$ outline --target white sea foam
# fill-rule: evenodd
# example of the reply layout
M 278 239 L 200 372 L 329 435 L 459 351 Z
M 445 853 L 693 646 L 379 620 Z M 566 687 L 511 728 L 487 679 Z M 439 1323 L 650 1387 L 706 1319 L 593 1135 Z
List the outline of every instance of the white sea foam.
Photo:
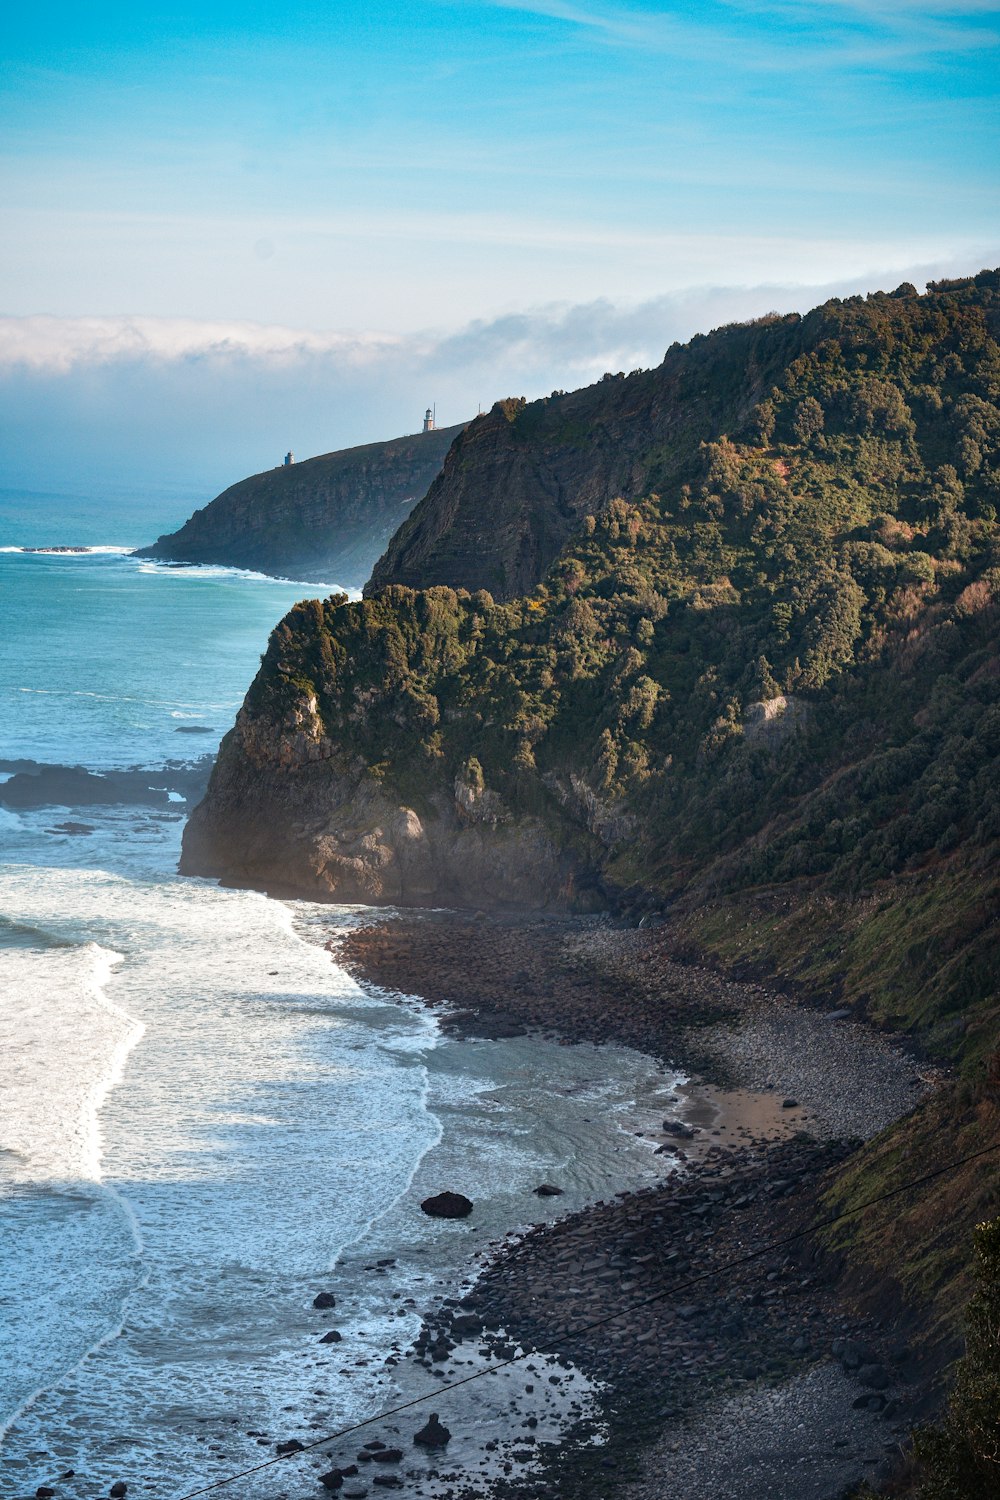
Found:
M 15 1295 L 8 1391 L 0 1412 L 0 1440 L 71 1363 L 76 1363 L 119 1332 L 123 1300 L 136 1278 L 132 1263 L 142 1248 L 134 1213 L 113 1187 L 101 1186 L 102 1148 L 99 1114 L 110 1090 L 120 1081 L 129 1053 L 141 1038 L 143 1027 L 107 996 L 105 987 L 122 956 L 90 942 L 77 948 L 0 948 L 0 1204 L 7 1222 L 0 1258 L 0 1282 Z
M 0 902 L 16 922 L 61 941 L 89 937 L 96 946 L 3 953 L 33 1024 L 12 1034 L 34 1069 L 37 1096 L 26 1096 L 15 1142 L 21 1191 L 8 1198 L 0 1277 L 13 1288 L 11 1337 L 30 1360 L 0 1369 L 0 1421 L 8 1419 L 5 1453 L 17 1486 L 31 1492 L 55 1467 L 31 1457 L 41 1449 L 103 1486 L 119 1462 L 116 1435 L 129 1433 L 131 1473 L 171 1475 L 147 1491 L 157 1500 L 260 1455 L 248 1428 L 283 1436 L 334 1406 L 331 1427 L 372 1411 L 393 1394 L 379 1355 L 416 1330 L 412 1317 L 397 1320 L 388 1289 L 425 1295 L 428 1274 L 455 1280 L 481 1240 L 552 1211 L 529 1190 L 555 1173 L 568 1190 L 562 1208 L 647 1176 L 649 1158 L 610 1121 L 645 1078 L 631 1054 L 561 1047 L 531 1039 L 443 1044 L 432 1015 L 367 997 L 316 942 L 339 919 L 336 910 L 288 905 L 194 881 L 139 882 L 103 872 L 9 867 L 0 874 Z M 421 1197 L 452 1185 L 476 1199 L 478 1233 L 419 1214 Z M 317 1290 L 333 1284 L 345 1343 L 329 1353 L 315 1344 L 323 1325 L 310 1306 Z M 375 1280 L 362 1267 L 380 1254 L 398 1258 L 390 1278 Z M 214 1424 L 216 1448 L 210 1453 L 193 1439 L 204 1416 Z M 265 1477 L 240 1491 L 256 1500 L 273 1494 Z M 647 1063 L 650 1113 L 663 1078 Z M 136 1023 L 146 1026 L 140 1045 L 123 1051 Z M 119 1206 L 134 1214 L 134 1234 Z
M 302 580 L 281 575 L 267 574 L 255 570 L 210 563 L 202 564 L 160 561 L 155 559 L 142 558 L 137 560 L 137 571 L 142 574 L 165 577 L 200 578 L 205 580 L 234 579 L 296 587 L 308 592 L 310 596 L 317 597 L 324 594 L 343 593 L 353 600 L 361 599 L 361 591 L 355 588 L 347 588 L 334 582 Z
M 119 1081 L 128 1054 L 144 1029 L 105 993 L 104 987 L 122 956 L 91 943 L 74 949 L 0 950 L 0 1139 L 7 1154 L 0 1183 L 101 1181 L 101 1151 L 98 1115 L 109 1090 Z
M 52 556 L 69 559 L 99 555 L 129 555 L 135 551 L 134 547 L 117 545 L 57 546 L 21 546 L 8 545 L 0 547 L 0 553 L 13 554 L 19 553 L 34 556 Z

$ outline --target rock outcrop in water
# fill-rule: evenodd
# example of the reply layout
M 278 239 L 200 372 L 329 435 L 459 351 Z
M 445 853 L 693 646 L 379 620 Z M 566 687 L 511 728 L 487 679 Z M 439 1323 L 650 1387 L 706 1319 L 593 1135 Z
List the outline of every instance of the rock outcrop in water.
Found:
M 337 583 L 350 588 L 361 587 L 395 529 L 437 476 L 448 448 L 464 428 L 460 425 L 339 451 L 267 471 L 236 483 L 191 517 L 178 532 L 162 537 L 139 554 L 160 560 L 241 567 L 278 576 Z

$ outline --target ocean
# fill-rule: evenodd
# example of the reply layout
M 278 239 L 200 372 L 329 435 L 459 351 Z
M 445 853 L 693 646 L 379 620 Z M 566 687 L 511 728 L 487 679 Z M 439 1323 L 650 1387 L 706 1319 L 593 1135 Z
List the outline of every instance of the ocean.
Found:
M 421 1001 L 360 988 L 325 949 L 331 936 L 370 915 L 364 909 L 279 900 L 176 876 L 186 794 L 175 789 L 152 800 L 0 808 L 0 1488 L 6 1497 L 54 1484 L 60 1496 L 103 1496 L 118 1478 L 148 1500 L 169 1500 L 270 1457 L 278 1440 L 309 1441 L 437 1382 L 394 1361 L 418 1332 L 422 1312 L 469 1283 L 489 1245 L 529 1224 L 662 1176 L 653 1137 L 678 1077 L 627 1049 L 562 1046 L 536 1038 L 462 1040 L 445 1036 Z M 325 590 L 222 568 L 161 567 L 129 553 L 184 517 L 147 503 L 6 495 L 0 515 L 0 782 L 36 766 L 83 767 L 107 779 L 135 767 L 141 786 L 185 785 L 182 771 L 209 756 L 232 722 L 272 628 L 296 599 Z M 503 1431 L 518 1382 L 487 1379 L 461 1409 L 469 1455 Z M 218 1491 L 256 1500 L 313 1493 L 321 1452 Z M 446 1187 L 467 1193 L 477 1205 L 471 1221 L 435 1221 L 419 1212 L 420 1199 Z M 563 1416 L 553 1395 L 539 1400 L 539 1436 L 556 1436 Z M 537 1200 L 531 1189 L 549 1179 L 566 1189 L 559 1200 Z M 336 1313 L 317 1313 L 312 1300 L 323 1289 L 336 1293 Z M 87 546 L 87 552 L 26 552 L 36 546 Z M 343 1342 L 318 1342 L 335 1325 Z M 448 1421 L 447 1395 L 432 1403 Z

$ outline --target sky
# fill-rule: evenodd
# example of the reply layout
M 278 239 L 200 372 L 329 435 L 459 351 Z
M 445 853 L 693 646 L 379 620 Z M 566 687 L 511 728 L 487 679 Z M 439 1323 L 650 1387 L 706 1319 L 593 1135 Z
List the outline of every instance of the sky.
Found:
M 47 489 L 101 486 L 207 496 L 242 475 L 277 463 L 288 446 L 301 456 L 414 430 L 430 401 L 446 424 L 509 394 L 535 395 L 659 361 L 671 340 L 768 310 L 806 309 L 821 298 L 1000 265 L 1000 14 L 993 0 L 685 0 L 673 4 L 577 0 L 327 0 L 327 4 L 220 3 L 39 4 L 9 9 L 2 29 L 0 299 L 0 485 Z

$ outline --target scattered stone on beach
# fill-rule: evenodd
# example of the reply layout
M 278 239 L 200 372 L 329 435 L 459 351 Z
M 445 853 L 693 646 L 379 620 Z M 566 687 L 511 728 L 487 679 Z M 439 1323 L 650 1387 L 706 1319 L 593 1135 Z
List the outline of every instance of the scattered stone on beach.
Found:
M 327 1292 L 321 1292 L 313 1299 L 313 1307 L 320 1310 L 330 1309 L 336 1307 L 336 1299 L 333 1293 Z
M 450 1430 L 441 1423 L 437 1413 L 432 1412 L 426 1424 L 414 1434 L 413 1440 L 415 1444 L 426 1447 L 439 1447 L 444 1446 L 449 1442 L 451 1435 Z
M 562 1195 L 564 1190 L 552 1184 L 544 1183 L 534 1189 L 535 1195 L 541 1197 L 552 1197 Z
M 325 1474 L 321 1475 L 319 1479 L 320 1484 L 326 1489 L 331 1492 L 340 1490 L 343 1486 L 344 1482 L 344 1478 L 340 1469 L 334 1468 Z
M 697 1133 L 696 1128 L 685 1122 L 667 1119 L 663 1123 L 662 1128 L 665 1134 L 677 1139 L 692 1140 Z
M 473 1209 L 473 1202 L 463 1194 L 445 1190 L 422 1201 L 421 1208 L 424 1213 L 432 1217 L 455 1219 L 468 1217 Z
M 304 1444 L 300 1441 L 296 1439 L 291 1439 L 286 1441 L 280 1442 L 275 1445 L 277 1454 L 281 1456 L 287 1456 L 304 1450 Z
M 375 1463 L 397 1463 L 401 1461 L 403 1457 L 403 1451 L 398 1448 L 385 1447 L 372 1455 Z
M 332 1344 L 342 1342 L 342 1335 L 339 1330 L 333 1329 L 324 1334 L 318 1342 L 325 1344 Z
M 798 1108 L 799 1104 L 798 1100 L 792 1097 L 788 1097 L 782 1100 L 782 1109 L 791 1109 Z

